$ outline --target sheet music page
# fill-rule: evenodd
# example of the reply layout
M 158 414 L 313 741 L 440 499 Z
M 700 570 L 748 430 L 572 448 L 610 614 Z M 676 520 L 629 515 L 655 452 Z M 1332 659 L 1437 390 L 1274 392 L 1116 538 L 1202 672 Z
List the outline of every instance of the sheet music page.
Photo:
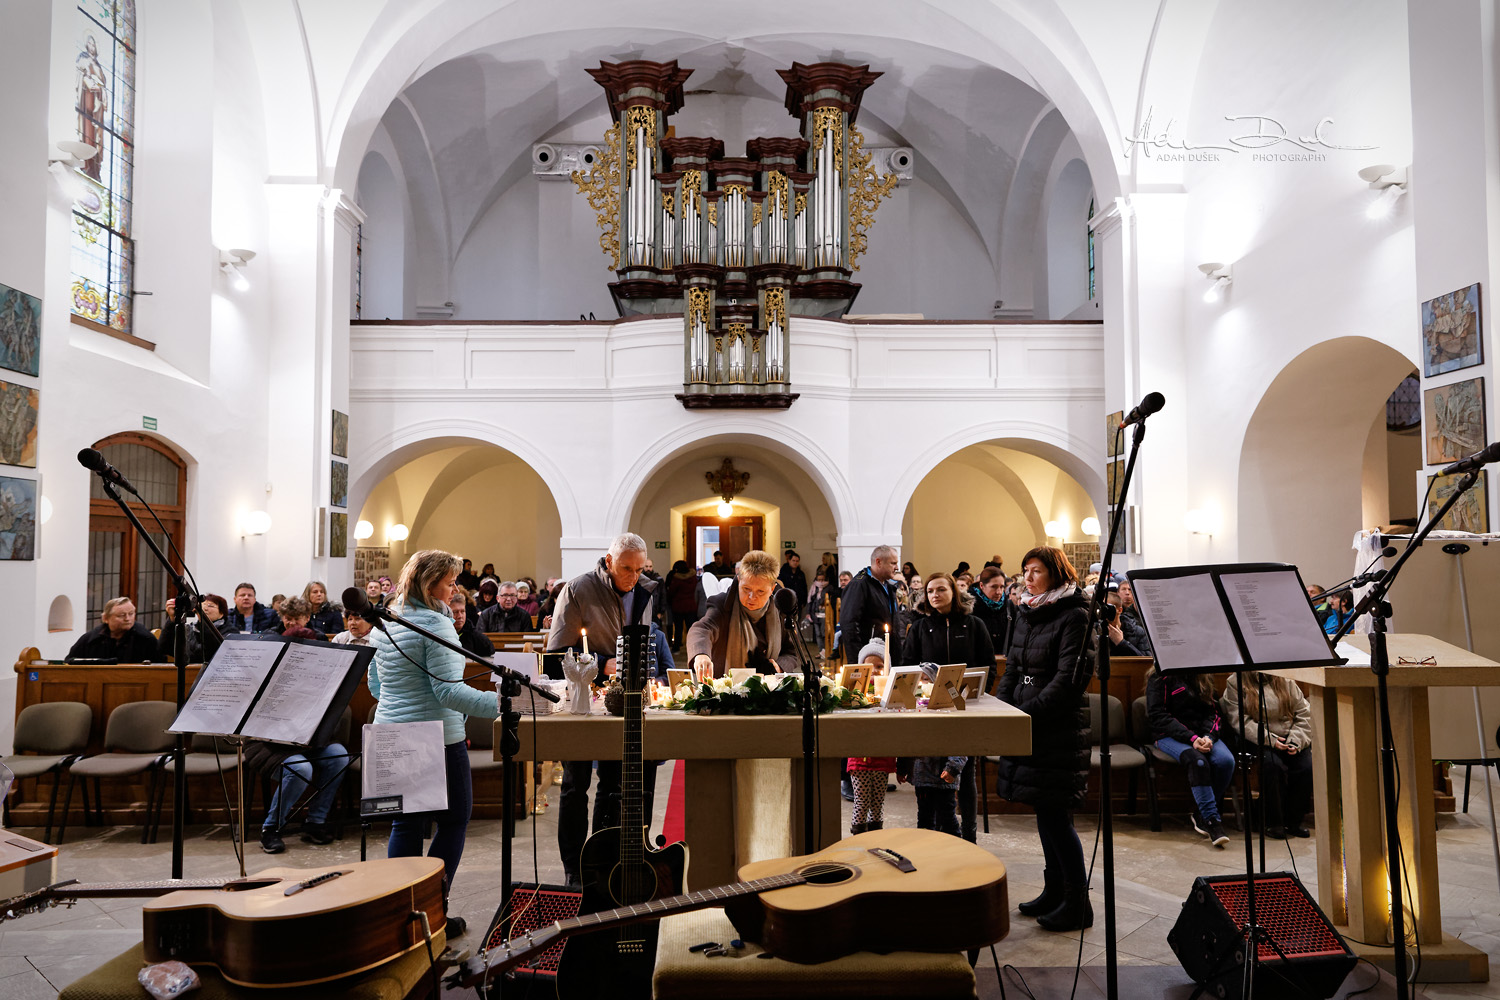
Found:
M 238 640 L 223 642 L 210 662 L 203 667 L 203 672 L 169 731 L 218 735 L 234 735 L 283 647 L 279 642 Z
M 490 658 L 492 663 L 508 668 L 531 679 L 535 679 L 538 675 L 538 657 L 536 653 L 498 651 Z
M 1319 624 L 1295 572 L 1289 570 L 1220 575 L 1221 580 L 1253 663 L 1258 666 L 1332 659 L 1325 634 Z
M 399 795 L 403 798 L 403 812 L 407 814 L 441 810 L 447 808 L 446 781 L 442 722 L 426 722 L 387 724 L 367 724 L 363 728 L 362 798 L 372 798 Z
M 1212 577 L 1206 574 L 1172 578 L 1133 578 L 1131 582 L 1137 603 L 1143 611 L 1158 665 L 1165 671 L 1240 665 L 1243 661 Z
M 269 741 L 305 744 L 311 739 L 357 655 L 354 649 L 293 644 L 289 645 L 280 665 L 241 731 L 245 736 Z

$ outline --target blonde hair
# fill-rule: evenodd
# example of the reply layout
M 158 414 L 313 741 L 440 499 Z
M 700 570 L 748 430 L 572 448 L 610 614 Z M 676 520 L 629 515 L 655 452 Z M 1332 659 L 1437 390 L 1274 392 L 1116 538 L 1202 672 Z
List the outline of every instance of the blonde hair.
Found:
M 117 607 L 123 604 L 130 603 L 135 603 L 128 597 L 123 596 L 114 598 L 105 601 L 101 617 L 106 617 Z
M 461 572 L 462 560 L 457 555 L 441 550 L 419 550 L 409 558 L 401 570 L 395 589 L 395 602 L 403 604 L 415 603 L 429 607 L 429 592 L 447 576 Z
M 778 562 L 774 556 L 764 550 L 750 550 L 744 554 L 736 567 L 736 579 L 743 580 L 752 577 L 774 580 L 778 579 L 779 567 Z
M 312 605 L 311 591 L 314 586 L 318 587 L 322 589 L 324 593 L 324 599 L 323 604 L 319 607 L 329 605 L 333 603 L 328 591 L 326 584 L 321 581 L 314 580 L 308 583 L 301 594 L 301 598 Z

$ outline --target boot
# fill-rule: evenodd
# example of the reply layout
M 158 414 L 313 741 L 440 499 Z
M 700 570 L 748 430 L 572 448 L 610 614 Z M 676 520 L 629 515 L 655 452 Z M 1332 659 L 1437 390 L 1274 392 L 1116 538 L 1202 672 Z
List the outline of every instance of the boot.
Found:
M 1093 925 L 1093 912 L 1088 897 L 1087 885 L 1077 886 L 1066 883 L 1063 888 L 1063 900 L 1054 910 L 1039 917 L 1037 923 L 1044 929 L 1056 932 L 1074 931 Z
M 869 824 L 865 823 L 852 823 L 850 829 L 850 835 L 857 835 L 867 831 L 869 828 Z
M 883 829 L 883 820 L 869 821 L 865 826 L 866 831 Z
M 1049 913 L 1056 908 L 1063 898 L 1061 878 L 1049 869 L 1044 869 L 1044 888 L 1037 897 L 1019 904 L 1019 911 L 1022 915 L 1034 917 Z

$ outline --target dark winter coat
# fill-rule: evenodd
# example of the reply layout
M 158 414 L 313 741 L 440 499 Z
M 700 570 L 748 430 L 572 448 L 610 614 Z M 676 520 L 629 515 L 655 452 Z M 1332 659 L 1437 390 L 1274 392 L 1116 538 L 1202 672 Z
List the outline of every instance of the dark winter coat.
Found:
M 463 648 L 476 655 L 483 657 L 490 657 L 495 653 L 495 647 L 488 637 L 480 628 L 477 619 L 469 616 L 466 611 L 465 625 L 457 630 L 460 644 Z
M 966 756 L 955 756 L 935 755 L 933 756 L 909 757 L 898 758 L 896 762 L 896 773 L 901 777 L 906 777 L 910 779 L 914 787 L 938 788 L 956 791 L 959 787 L 959 781 L 945 782 L 942 777 L 944 770 L 958 778 L 970 759 Z
M 1225 726 L 1215 700 L 1205 701 L 1198 696 L 1195 678 L 1164 674 L 1159 670 L 1153 670 L 1147 676 L 1147 699 L 1148 717 L 1153 741 L 1166 737 L 1190 744 L 1197 736 L 1206 736 L 1217 742 L 1224 738 Z
M 699 583 L 696 573 L 690 572 L 683 574 L 670 574 L 666 579 L 667 603 L 674 616 L 695 616 L 698 611 L 698 591 Z
M 857 662 L 859 650 L 873 638 L 882 638 L 885 624 L 891 625 L 892 659 L 895 663 L 899 656 L 900 633 L 897 626 L 897 603 L 895 597 L 895 581 L 883 583 L 874 578 L 867 567 L 854 576 L 842 593 L 839 618 L 840 640 L 846 662 Z
M 345 630 L 343 609 L 341 605 L 327 600 L 318 611 L 312 614 L 308 623 L 308 627 L 315 631 L 329 635 L 334 635 Z
M 1090 760 L 1090 721 L 1084 694 L 1092 674 L 1093 658 L 1079 659 L 1087 640 L 1087 601 L 1078 591 L 1038 608 L 1017 607 L 1005 671 L 998 689 L 999 697 L 1031 715 L 1032 753 L 1025 757 L 1002 757 L 997 768 L 997 791 L 1003 798 L 1042 807 L 1077 808 L 1083 800 Z
M 498 603 L 480 612 L 477 621 L 479 627 L 483 632 L 507 633 L 530 632 L 533 628 L 532 619 L 518 606 L 507 609 L 503 608 Z
M 987 674 L 995 668 L 995 655 L 991 637 L 983 622 L 975 615 L 966 613 L 960 608 L 946 614 L 918 614 L 905 634 L 900 647 L 902 666 L 922 663 L 947 664 L 962 663 L 973 669 L 985 669 Z
M 969 591 L 974 598 L 972 614 L 984 623 L 989 633 L 992 644 L 997 652 L 1003 652 L 1007 647 L 1015 607 L 1003 594 L 1000 602 L 992 602 L 975 586 Z
M 779 583 L 792 590 L 797 596 L 799 609 L 806 607 L 808 592 L 808 584 L 806 574 L 799 568 L 793 569 L 789 560 L 781 566 L 778 576 Z
M 1138 652 L 1134 655 L 1153 656 L 1153 647 L 1146 629 L 1138 616 L 1132 613 L 1120 613 L 1119 618 L 1119 624 L 1124 636 L 1126 644 L 1132 647 Z
M 225 617 L 229 624 L 229 631 L 250 633 L 281 632 L 282 622 L 278 612 L 257 602 L 253 606 L 248 623 L 245 615 L 241 614 L 237 607 L 231 606 Z
M 149 663 L 160 659 L 157 639 L 139 620 L 117 640 L 111 637 L 108 625 L 101 623 L 78 639 L 69 650 L 66 658 L 68 662 L 78 659 L 114 659 L 119 663 Z

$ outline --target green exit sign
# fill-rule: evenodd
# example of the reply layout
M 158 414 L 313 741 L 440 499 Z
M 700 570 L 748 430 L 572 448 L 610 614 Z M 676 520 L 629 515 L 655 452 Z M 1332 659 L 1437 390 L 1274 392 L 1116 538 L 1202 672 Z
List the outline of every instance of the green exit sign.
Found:
M 158 429 L 158 423 L 157 418 L 148 416 L 143 416 L 143 429 L 151 431 L 154 431 Z
M 655 549 L 667 549 L 669 544 L 665 541 L 655 541 Z
M 787 540 L 783 540 L 783 550 L 795 549 L 797 545 L 796 541 Z

